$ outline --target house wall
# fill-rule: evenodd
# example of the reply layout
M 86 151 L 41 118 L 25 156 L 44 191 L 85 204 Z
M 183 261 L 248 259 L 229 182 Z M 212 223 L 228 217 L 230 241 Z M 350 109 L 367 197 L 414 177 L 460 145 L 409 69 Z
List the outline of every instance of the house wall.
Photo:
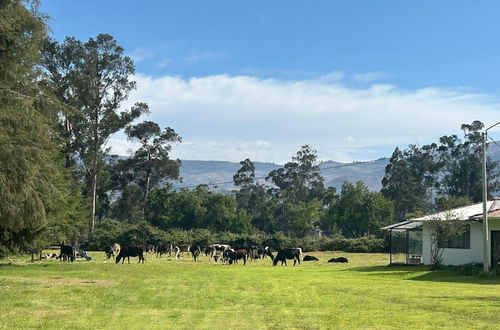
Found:
M 476 263 L 483 263 L 483 250 L 482 223 L 472 222 L 470 228 L 471 232 L 470 243 L 470 249 L 463 249 L 445 248 L 443 254 L 443 264 L 448 265 L 460 265 L 473 262 Z M 430 227 L 428 223 L 423 222 L 423 264 L 430 265 Z M 489 230 L 500 230 L 500 219 L 489 219 Z M 490 249 L 488 249 L 488 260 L 490 260 Z

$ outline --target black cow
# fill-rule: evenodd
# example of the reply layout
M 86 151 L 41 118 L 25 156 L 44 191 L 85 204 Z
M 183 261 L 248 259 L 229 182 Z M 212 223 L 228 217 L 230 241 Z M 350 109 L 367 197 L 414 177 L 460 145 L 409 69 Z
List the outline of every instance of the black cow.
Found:
M 286 249 L 280 249 L 277 254 L 273 261 L 273 266 L 276 266 L 279 261 L 281 261 L 281 265 L 285 264 L 285 266 L 287 265 L 286 260 L 287 259 L 293 259 L 294 261 L 294 267 L 298 261 L 298 265 L 300 265 L 300 260 L 302 252 L 301 248 L 288 248 Z
M 130 257 L 139 257 L 139 264 L 142 260 L 143 264 L 145 262 L 144 255 L 144 250 L 142 246 L 124 246 L 120 251 L 120 252 L 116 258 L 116 263 L 119 263 L 120 259 L 123 259 L 122 264 L 124 263 L 125 258 L 128 258 L 128 262 L 130 265 Z
M 156 247 L 156 253 L 157 257 L 158 257 L 162 258 L 160 257 L 164 254 L 168 254 L 167 253 L 171 256 L 172 249 L 173 249 L 172 245 L 160 245 Z
M 316 257 L 308 255 L 306 255 L 305 257 L 304 255 L 303 261 L 318 261 L 320 260 Z
M 328 263 L 348 263 L 348 259 L 344 257 L 340 257 L 336 258 L 331 258 L 329 261 L 328 259 Z
M 198 261 L 199 256 L 201 253 L 201 247 L 199 246 L 191 246 L 189 250 L 192 255 L 193 259 L 195 262 Z
M 76 258 L 76 254 L 75 249 L 73 246 L 67 245 L 61 245 L 60 248 L 60 253 L 59 257 L 60 261 L 69 261 L 73 262 Z

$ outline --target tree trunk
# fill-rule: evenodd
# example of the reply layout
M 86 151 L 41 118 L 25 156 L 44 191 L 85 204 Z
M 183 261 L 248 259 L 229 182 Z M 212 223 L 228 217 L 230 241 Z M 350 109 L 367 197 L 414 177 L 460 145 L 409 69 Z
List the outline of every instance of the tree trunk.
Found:
M 90 232 L 92 233 L 94 232 L 95 224 L 96 204 L 97 195 L 96 197 L 97 180 L 97 170 L 94 168 L 92 176 L 92 210 L 90 228 Z

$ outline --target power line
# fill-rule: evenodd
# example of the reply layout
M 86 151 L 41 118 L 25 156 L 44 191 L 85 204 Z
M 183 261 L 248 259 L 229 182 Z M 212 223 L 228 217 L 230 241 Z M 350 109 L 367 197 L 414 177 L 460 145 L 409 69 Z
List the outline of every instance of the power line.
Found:
M 318 169 L 321 171 L 340 168 L 366 164 L 375 163 L 381 161 L 387 161 L 387 158 L 380 158 L 380 159 L 368 161 L 360 161 L 349 163 L 326 167 Z M 194 185 L 181 187 L 177 187 L 173 188 L 174 190 L 189 189 L 196 188 L 201 185 L 212 186 L 212 187 L 221 185 L 234 184 L 234 181 L 221 181 L 223 182 L 219 182 L 203 184 Z M 257 181 L 260 180 L 264 180 L 268 177 L 266 176 L 261 176 L 263 177 L 257 177 L 253 179 Z

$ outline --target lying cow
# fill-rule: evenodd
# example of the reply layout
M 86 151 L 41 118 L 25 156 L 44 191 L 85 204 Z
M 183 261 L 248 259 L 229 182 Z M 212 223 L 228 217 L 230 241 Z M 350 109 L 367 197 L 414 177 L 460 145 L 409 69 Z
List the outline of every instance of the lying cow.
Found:
M 331 258 L 329 261 L 328 259 L 328 263 L 348 263 L 348 259 L 344 257 L 340 257 L 336 258 Z
M 303 257 L 303 261 L 318 261 L 320 260 L 316 257 L 308 255 L 307 255 Z
M 144 251 L 142 247 L 140 246 L 124 246 L 120 251 L 120 252 L 116 258 L 116 263 L 119 263 L 120 260 L 123 259 L 122 264 L 124 263 L 125 258 L 128 258 L 128 262 L 130 265 L 130 257 L 139 257 L 139 264 L 142 260 L 143 264 L 145 262 L 144 255 Z
M 60 248 L 60 253 L 59 257 L 60 261 L 69 261 L 73 262 L 76 258 L 75 248 L 73 246 L 67 245 L 61 245 Z
M 287 259 L 293 259 L 294 261 L 294 267 L 298 261 L 298 265 L 300 265 L 300 261 L 302 252 L 302 248 L 288 248 L 286 249 L 280 249 L 277 254 L 273 261 L 273 266 L 276 266 L 279 261 L 281 261 L 281 265 L 285 264 L 285 266 L 287 265 L 286 260 Z
M 112 256 L 113 258 L 116 256 L 120 253 L 121 247 L 119 244 L 115 243 L 111 246 L 107 246 L 105 249 L 105 253 L 107 257 L 107 259 L 110 259 Z

